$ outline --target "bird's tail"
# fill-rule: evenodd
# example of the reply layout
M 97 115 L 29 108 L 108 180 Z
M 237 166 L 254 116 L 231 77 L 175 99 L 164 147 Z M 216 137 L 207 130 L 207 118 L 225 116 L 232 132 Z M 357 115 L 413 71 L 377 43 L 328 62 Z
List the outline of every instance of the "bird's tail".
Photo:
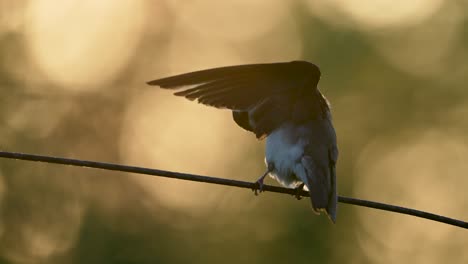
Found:
M 307 177 L 306 176 L 307 182 L 305 182 L 309 190 L 313 210 L 318 214 L 323 210 L 334 224 L 336 222 L 337 206 L 336 174 L 333 162 L 328 168 L 321 166 L 317 163 L 309 156 L 304 156 L 302 159 L 302 164 L 304 167 Z

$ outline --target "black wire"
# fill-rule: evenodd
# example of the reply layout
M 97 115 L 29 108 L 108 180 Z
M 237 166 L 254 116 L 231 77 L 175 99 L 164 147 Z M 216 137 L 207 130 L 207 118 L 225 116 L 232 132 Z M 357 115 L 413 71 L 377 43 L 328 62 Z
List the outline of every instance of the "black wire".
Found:
M 154 169 L 100 162 L 65 158 L 29 154 L 0 151 L 0 158 L 14 159 L 75 166 L 134 173 L 178 179 L 222 185 L 251 189 L 255 189 L 257 185 L 256 183 L 212 177 L 176 172 Z M 410 215 L 468 229 L 468 222 L 414 209 L 365 200 L 354 198 L 339 196 L 338 201 L 342 203 L 360 206 Z M 309 197 L 309 192 L 303 190 L 298 194 L 296 190 L 276 186 L 264 185 L 263 191 L 295 195 L 299 195 L 305 197 Z

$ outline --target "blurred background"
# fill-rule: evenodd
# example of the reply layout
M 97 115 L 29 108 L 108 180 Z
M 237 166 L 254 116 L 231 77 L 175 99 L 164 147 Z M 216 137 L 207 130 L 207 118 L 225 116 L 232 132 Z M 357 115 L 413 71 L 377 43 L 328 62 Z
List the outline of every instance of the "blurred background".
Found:
M 0 149 L 5 150 L 126 164 L 250 181 L 256 180 L 265 170 L 263 159 L 264 143 L 235 125 L 230 112 L 213 109 L 172 96 L 170 92 L 147 86 L 145 81 L 183 72 L 236 64 L 298 60 L 308 60 L 320 66 L 322 73 L 320 88 L 332 103 L 340 150 L 338 166 L 339 194 L 411 207 L 468 221 L 468 89 L 468 1 L 416 0 L 315 1 L 247 0 L 227 1 L 205 0 L 104 0 L 98 1 L 0 0 Z M 146 176 L 0 159 L 0 263 L 374 263 L 468 263 L 468 238 L 466 230 L 408 216 L 340 204 L 336 226 L 324 216 L 318 217 L 311 212 L 308 200 L 268 193 L 256 197 L 248 190 Z

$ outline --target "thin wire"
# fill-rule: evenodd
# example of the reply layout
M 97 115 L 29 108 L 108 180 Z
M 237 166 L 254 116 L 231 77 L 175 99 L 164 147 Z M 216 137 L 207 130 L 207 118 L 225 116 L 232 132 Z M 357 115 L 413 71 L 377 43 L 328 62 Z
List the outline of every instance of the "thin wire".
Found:
M 254 189 L 257 187 L 256 183 L 212 177 L 183 173 L 154 169 L 100 162 L 38 155 L 12 152 L 0 151 L 0 158 L 14 159 L 21 160 L 67 165 L 116 171 L 133 173 L 177 179 L 223 185 L 249 189 Z M 414 209 L 377 202 L 347 197 L 339 196 L 338 201 L 342 203 L 355 205 L 414 216 L 468 229 L 468 222 Z M 268 185 L 263 185 L 263 191 L 264 191 L 309 197 L 309 192 L 303 190 L 298 195 L 297 190 Z

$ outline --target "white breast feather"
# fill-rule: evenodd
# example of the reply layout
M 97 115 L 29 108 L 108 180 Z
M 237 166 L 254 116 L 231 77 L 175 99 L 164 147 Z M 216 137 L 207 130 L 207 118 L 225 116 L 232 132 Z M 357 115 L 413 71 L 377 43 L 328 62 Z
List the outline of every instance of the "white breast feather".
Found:
M 304 181 L 295 177 L 295 173 L 300 178 L 305 177 L 304 173 L 299 173 L 304 171 L 301 164 L 301 160 L 303 153 L 305 142 L 306 141 L 296 135 L 294 130 L 289 126 L 285 126 L 276 130 L 267 137 L 266 142 L 266 164 L 274 163 L 274 171 L 270 173 L 270 176 L 274 178 L 284 186 L 292 188 Z

